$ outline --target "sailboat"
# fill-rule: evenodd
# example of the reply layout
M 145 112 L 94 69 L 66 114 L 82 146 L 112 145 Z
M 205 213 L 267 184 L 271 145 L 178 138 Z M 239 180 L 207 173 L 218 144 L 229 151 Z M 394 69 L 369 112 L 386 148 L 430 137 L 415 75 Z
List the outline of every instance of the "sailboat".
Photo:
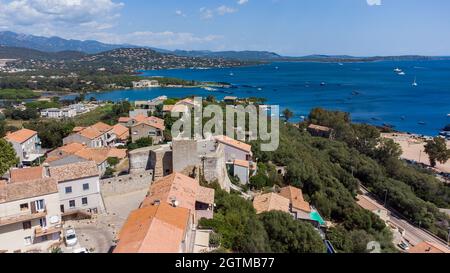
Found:
M 416 77 L 412 85 L 413 87 L 417 87 L 418 85 Z

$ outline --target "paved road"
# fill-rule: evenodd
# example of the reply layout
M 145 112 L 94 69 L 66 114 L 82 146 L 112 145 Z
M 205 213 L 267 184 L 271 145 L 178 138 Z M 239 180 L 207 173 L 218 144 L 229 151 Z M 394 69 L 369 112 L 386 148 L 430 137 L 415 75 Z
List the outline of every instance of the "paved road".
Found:
M 403 219 L 398 215 L 394 212 L 388 209 L 387 209 L 389 213 L 390 217 L 390 221 L 396 226 L 401 228 L 405 230 L 405 234 L 404 238 L 413 246 L 424 241 L 432 242 L 440 245 L 444 247 L 449 247 L 444 242 L 435 237 L 431 235 L 427 232 L 411 224 Z M 361 188 L 363 195 L 362 197 L 374 204 L 383 207 L 383 205 L 378 202 L 373 198 L 371 197 L 369 192 L 365 189 Z

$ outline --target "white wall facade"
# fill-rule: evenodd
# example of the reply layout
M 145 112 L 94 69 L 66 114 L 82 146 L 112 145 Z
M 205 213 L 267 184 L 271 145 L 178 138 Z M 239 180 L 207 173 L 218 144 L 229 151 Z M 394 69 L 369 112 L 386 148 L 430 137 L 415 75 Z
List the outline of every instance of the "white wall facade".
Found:
M 43 237 L 35 237 L 35 229 L 40 228 L 58 228 L 61 224 L 61 216 L 59 206 L 59 197 L 58 193 L 54 193 L 38 197 L 24 199 L 0 204 L 0 224 L 2 219 L 24 215 L 30 216 L 34 215 L 31 220 L 21 221 L 5 225 L 0 225 L 0 251 L 5 250 L 9 252 L 25 252 L 33 250 L 47 251 L 48 247 L 60 240 L 60 234 L 59 232 L 47 235 L 47 238 Z M 31 213 L 31 202 L 35 202 L 43 199 L 45 209 L 38 210 L 36 214 Z M 27 222 L 29 221 L 32 225 L 25 229 L 23 222 Z M 28 204 L 28 209 L 21 209 L 21 204 Z M 43 220 L 46 224 L 45 226 L 41 226 Z
M 103 200 L 100 193 L 100 189 L 99 176 L 84 178 L 80 179 L 62 182 L 58 182 L 58 188 L 60 201 L 60 205 L 63 206 L 64 213 L 77 210 L 86 211 L 98 212 L 102 212 L 104 208 Z M 83 186 L 84 184 L 88 184 L 89 189 L 84 189 Z M 84 198 L 88 199 L 87 200 L 87 204 L 82 203 Z M 70 190 L 66 191 L 66 188 L 71 188 L 71 193 Z

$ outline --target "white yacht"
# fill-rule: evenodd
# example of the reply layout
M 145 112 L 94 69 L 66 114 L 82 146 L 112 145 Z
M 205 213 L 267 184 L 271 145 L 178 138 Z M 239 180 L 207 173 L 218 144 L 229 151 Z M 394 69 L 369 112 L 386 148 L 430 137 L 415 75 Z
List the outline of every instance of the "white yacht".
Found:
M 418 85 L 416 77 L 412 85 L 413 87 L 417 87 Z
M 406 73 L 402 71 L 403 72 L 400 72 L 397 74 L 402 76 L 407 74 Z
M 394 72 L 398 73 L 403 71 L 402 70 L 398 68 L 396 68 L 395 67 Z

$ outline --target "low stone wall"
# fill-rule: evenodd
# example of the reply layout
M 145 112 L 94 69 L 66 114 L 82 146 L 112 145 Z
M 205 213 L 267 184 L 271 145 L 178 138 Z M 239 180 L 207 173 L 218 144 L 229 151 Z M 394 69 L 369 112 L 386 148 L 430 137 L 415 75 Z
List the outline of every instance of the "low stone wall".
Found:
M 100 180 L 100 184 L 101 192 L 102 196 L 105 197 L 117 195 L 124 194 L 145 189 L 148 189 L 153 181 L 153 170 L 137 173 Z

